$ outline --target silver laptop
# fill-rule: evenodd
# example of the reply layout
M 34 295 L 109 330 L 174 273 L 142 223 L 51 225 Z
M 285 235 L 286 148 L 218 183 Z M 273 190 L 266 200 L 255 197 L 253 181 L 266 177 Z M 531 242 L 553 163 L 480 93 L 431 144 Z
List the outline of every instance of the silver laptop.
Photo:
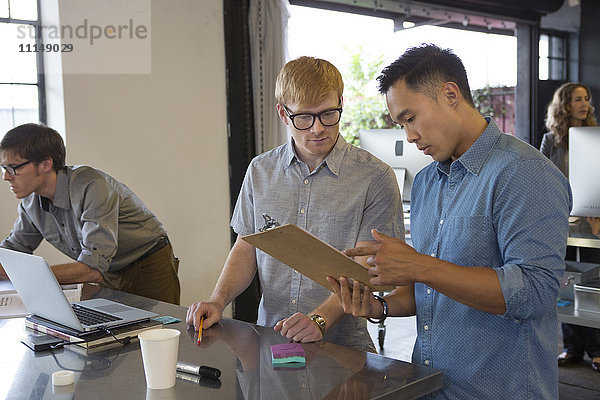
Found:
M 28 311 L 33 317 L 59 325 L 81 333 L 87 333 L 113 327 L 126 325 L 148 319 L 158 315 L 158 314 L 132 307 L 106 299 L 100 298 L 82 301 L 70 304 L 64 294 L 60 285 L 51 269 L 42 257 L 0 248 L 0 262 Z

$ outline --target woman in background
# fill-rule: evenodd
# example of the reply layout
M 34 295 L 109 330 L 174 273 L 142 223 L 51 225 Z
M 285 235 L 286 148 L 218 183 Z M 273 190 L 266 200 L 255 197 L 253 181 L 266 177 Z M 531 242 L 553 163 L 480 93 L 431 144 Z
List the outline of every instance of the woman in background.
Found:
M 585 86 L 578 83 L 566 83 L 559 87 L 555 92 L 547 110 L 546 126 L 550 132 L 543 135 L 540 151 L 550 159 L 565 175 L 569 178 L 569 152 L 568 148 L 569 140 L 568 135 L 570 127 L 593 126 L 597 125 L 591 100 L 590 90 Z M 582 326 L 562 323 L 564 350 L 558 357 L 558 366 L 581 362 L 585 351 L 592 360 L 592 367 L 595 371 L 600 372 L 600 330 Z M 596 249 L 586 249 L 580 253 L 580 261 L 600 263 L 600 252 Z M 591 226 L 593 234 L 598 235 L 600 228 L 600 218 L 588 218 L 587 221 Z M 574 260 L 574 248 L 568 247 L 567 252 L 567 260 Z

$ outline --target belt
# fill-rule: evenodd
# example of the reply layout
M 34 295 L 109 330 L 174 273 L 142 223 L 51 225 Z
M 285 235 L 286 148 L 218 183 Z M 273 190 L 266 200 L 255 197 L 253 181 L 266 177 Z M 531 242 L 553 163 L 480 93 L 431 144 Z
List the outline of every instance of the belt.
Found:
M 158 242 L 149 250 L 142 256 L 136 261 L 139 261 L 157 252 L 167 246 L 170 242 L 167 236 L 165 236 L 160 238 Z

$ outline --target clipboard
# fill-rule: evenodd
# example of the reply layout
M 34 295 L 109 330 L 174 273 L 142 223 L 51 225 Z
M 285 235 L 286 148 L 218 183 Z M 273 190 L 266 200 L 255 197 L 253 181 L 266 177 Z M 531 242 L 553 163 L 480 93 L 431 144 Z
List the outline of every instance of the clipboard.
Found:
M 366 267 L 348 257 L 330 245 L 296 225 L 287 224 L 249 235 L 242 236 L 243 240 L 254 246 L 316 282 L 331 291 L 333 291 L 326 279 L 327 275 L 337 278 L 344 276 L 352 280 L 357 280 L 363 284 L 370 287 L 372 291 L 390 291 L 396 288 L 390 285 L 372 285 Z

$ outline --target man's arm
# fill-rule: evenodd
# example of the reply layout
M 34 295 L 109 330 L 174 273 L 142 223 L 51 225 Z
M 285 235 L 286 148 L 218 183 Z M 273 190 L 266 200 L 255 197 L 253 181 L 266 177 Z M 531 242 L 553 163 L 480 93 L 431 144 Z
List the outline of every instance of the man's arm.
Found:
M 345 251 L 348 256 L 370 256 L 368 263 L 376 266 L 369 270 L 369 274 L 373 277 L 370 282 L 376 285 L 383 285 L 390 284 L 398 286 L 412 285 L 416 282 L 421 282 L 453 299 L 473 308 L 490 313 L 503 314 L 506 310 L 505 301 L 496 272 L 492 268 L 480 267 L 464 267 L 421 254 L 401 240 L 384 235 L 374 230 L 373 235 L 378 243 L 367 247 L 359 247 Z
M 323 336 L 317 324 L 308 317 L 311 315 L 320 315 L 325 321 L 326 325 L 326 329 L 334 325 L 344 317 L 345 313 L 340 303 L 336 294 L 332 293 L 325 301 L 307 315 L 301 313 L 297 313 L 285 319 L 280 321 L 275 325 L 274 329 L 281 332 L 282 335 L 288 339 L 300 342 L 311 342 L 321 340 Z M 368 246 L 377 242 L 372 241 L 361 241 L 357 243 L 357 247 L 362 246 Z M 355 261 L 367 266 L 366 261 L 368 257 L 356 257 Z
M 8 237 L 0 242 L 0 247 L 30 254 L 38 247 L 43 237 L 31 220 L 25 211 L 22 202 L 18 205 L 18 216 Z M 0 263 L 0 280 L 7 280 L 9 279 L 2 265 Z
M 74 187 L 81 186 L 85 194 L 82 199 L 81 212 L 79 219 L 82 227 L 80 243 L 81 249 L 77 262 L 83 263 L 104 273 L 108 271 L 111 259 L 116 255 L 118 248 L 118 231 L 120 207 L 119 193 L 104 180 L 94 176 L 87 176 L 83 174 L 72 179 L 71 183 Z M 70 201 L 74 201 L 73 194 Z
M 61 264 L 50 266 L 59 283 L 62 284 L 87 283 L 98 283 L 102 281 L 102 276 L 100 272 L 91 268 L 85 264 L 80 262 L 69 263 Z M 8 280 L 8 276 L 0 263 L 0 280 Z
M 420 255 L 421 262 L 415 265 L 423 270 L 416 270 L 415 282 L 421 282 L 447 296 L 470 307 L 493 314 L 504 314 L 506 310 L 505 300 L 496 271 L 492 268 L 482 267 L 465 267 L 424 255 Z
M 103 278 L 101 273 L 98 270 L 91 268 L 87 265 L 81 262 L 72 262 L 70 263 L 59 264 L 51 266 L 51 268 L 59 283 L 62 284 L 87 283 L 97 283 L 101 282 Z
M 358 316 L 379 319 L 384 316 L 383 306 L 380 301 L 373 296 L 369 287 L 362 285 L 358 282 L 354 280 L 352 290 L 346 277 L 333 278 L 332 276 L 327 278 L 339 302 L 342 306 L 345 313 L 358 317 Z M 401 317 L 412 316 L 416 314 L 416 305 L 414 293 L 414 285 L 409 285 L 405 286 L 396 286 L 398 287 L 383 298 L 387 304 L 387 316 L 397 316 Z
M 28 216 L 21 201 L 18 207 L 18 216 L 14 224 L 9 236 L 0 242 L 0 247 L 30 254 L 36 249 L 43 238 L 41 234 Z M 0 280 L 7 280 L 9 279 L 2 265 L 0 263 Z
M 197 330 L 199 328 L 201 316 L 206 317 L 202 326 L 206 329 L 221 320 L 224 308 L 236 297 L 246 289 L 252 281 L 257 270 L 256 251 L 255 247 L 244 241 L 239 235 L 230 252 L 220 276 L 211 296 L 207 302 L 197 302 L 192 304 L 187 311 L 186 323 L 194 325 Z
M 496 188 L 494 222 L 495 232 L 504 260 L 504 265 L 494 268 L 485 265 L 469 267 L 462 266 L 421 254 L 400 240 L 372 231 L 377 245 L 346 250 L 345 255 L 370 255 L 368 263 L 376 267 L 369 269 L 372 284 L 408 285 L 417 282 L 421 282 L 451 298 L 473 308 L 490 313 L 503 315 L 517 320 L 539 317 L 555 307 L 559 283 L 558 275 L 564 267 L 564 252 L 568 230 L 567 218 L 569 213 L 570 195 L 563 174 L 544 160 L 535 159 L 523 162 L 502 176 Z M 540 172 L 537 174 L 521 174 L 523 170 Z M 540 198 L 547 199 L 542 206 L 538 206 Z

